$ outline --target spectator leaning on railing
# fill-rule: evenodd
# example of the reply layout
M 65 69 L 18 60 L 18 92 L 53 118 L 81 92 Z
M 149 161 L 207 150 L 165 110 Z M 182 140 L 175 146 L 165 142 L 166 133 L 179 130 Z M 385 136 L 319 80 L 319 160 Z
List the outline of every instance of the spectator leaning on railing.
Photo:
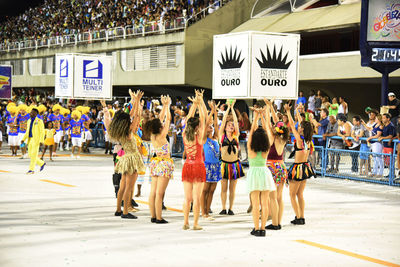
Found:
M 365 110 L 365 113 L 368 114 L 368 118 L 369 118 L 368 122 L 366 124 L 362 119 L 361 122 L 362 124 L 366 130 L 365 133 L 366 137 L 369 137 L 373 135 L 372 132 L 373 127 L 376 122 L 376 117 L 379 113 L 376 109 L 372 109 L 369 107 L 368 106 Z M 371 159 L 368 154 L 367 161 L 368 172 L 371 171 Z M 372 151 L 371 150 L 371 149 L 368 145 L 368 152 Z M 365 156 L 365 154 L 362 155 Z
M 341 137 L 343 140 L 344 143 L 346 139 L 346 138 L 352 135 L 351 134 L 352 125 L 351 123 L 347 121 L 347 117 L 343 113 L 339 113 L 337 116 L 337 121 L 339 128 L 338 126 L 337 136 Z
M 348 120 L 347 122 L 347 117 L 343 113 L 339 113 L 337 116 L 338 129 L 337 136 L 341 137 L 345 146 L 347 147 L 351 147 L 351 141 L 346 139 L 351 136 L 352 126 L 352 125 Z M 358 163 L 357 159 L 358 158 L 354 159 L 354 153 L 351 153 L 352 157 L 352 169 L 353 173 L 358 171 Z
M 376 117 L 376 121 L 374 125 L 371 127 L 366 127 L 367 129 L 371 131 L 371 136 L 367 138 L 367 140 L 371 145 L 371 149 L 374 154 L 373 157 L 374 166 L 372 172 L 372 177 L 379 177 L 383 175 L 384 166 L 383 165 L 383 160 L 381 155 L 378 154 L 382 153 L 383 148 L 381 143 L 377 141 L 373 141 L 373 139 L 377 139 L 378 138 L 382 135 L 383 129 L 382 121 L 382 117 L 379 113 Z
M 335 116 L 329 116 L 329 122 L 326 133 L 322 136 L 324 141 L 328 137 L 336 136 L 338 131 L 338 124 L 336 120 Z M 330 172 L 338 172 L 339 168 L 340 154 L 337 152 L 331 152 L 330 157 L 331 168 L 327 171 Z M 343 144 L 342 140 L 329 139 L 328 148 L 333 149 L 343 149 Z M 336 164 L 336 169 L 335 166 L 335 162 Z
M 349 148 L 353 151 L 358 151 L 360 150 L 362 141 L 359 139 L 365 136 L 365 129 L 363 125 L 361 123 L 361 117 L 357 115 L 353 117 L 353 126 L 351 134 L 351 136 L 353 139 L 353 145 Z M 357 153 L 351 153 L 352 161 L 352 172 L 358 172 L 358 158 L 359 154 Z M 361 162 L 365 164 L 360 164 L 360 175 L 362 175 L 362 167 L 364 166 L 366 170 L 366 163 L 365 159 L 361 159 L 360 155 L 360 159 L 365 162 Z
M 396 137 L 396 130 L 391 121 L 391 116 L 388 112 L 382 115 L 382 117 L 383 129 L 382 134 L 378 139 L 379 141 L 386 140 L 391 140 L 395 135 Z M 383 153 L 388 154 L 392 154 L 393 152 L 393 146 L 392 142 L 383 142 Z M 385 157 L 385 165 L 389 167 L 390 162 L 389 161 L 390 157 Z
M 395 139 L 400 140 L 400 116 L 399 116 L 395 119 L 397 119 L 396 134 L 396 136 L 392 138 L 392 140 Z M 397 143 L 397 168 L 400 169 L 400 143 Z M 398 174 L 400 177 L 400 170 Z

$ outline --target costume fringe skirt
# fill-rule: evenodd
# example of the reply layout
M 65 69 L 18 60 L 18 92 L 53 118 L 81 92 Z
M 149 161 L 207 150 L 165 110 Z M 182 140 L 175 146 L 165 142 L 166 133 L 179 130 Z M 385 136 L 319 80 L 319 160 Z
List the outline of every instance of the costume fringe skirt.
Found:
M 288 179 L 291 180 L 298 181 L 302 181 L 308 179 L 312 177 L 316 177 L 316 175 L 310 164 L 308 162 L 305 162 L 301 163 L 294 163 L 290 168 L 288 172 Z
M 272 175 L 276 185 L 284 184 L 287 178 L 288 174 L 286 167 L 283 161 L 279 160 L 268 160 L 267 162 L 267 166 L 271 172 Z
M 184 165 L 182 171 L 182 181 L 190 182 L 191 183 L 202 182 L 206 182 L 206 170 L 204 162 L 192 162 L 188 160 L 184 163 Z
M 142 157 L 139 152 L 135 153 L 129 153 L 122 156 L 118 161 L 115 166 L 115 173 L 128 174 L 130 175 L 137 172 L 137 173 L 141 173 L 145 172 L 145 165 L 144 165 Z
M 222 161 L 221 166 L 221 174 L 223 179 L 229 179 L 229 180 L 233 179 L 235 180 L 245 176 L 240 160 L 235 161 L 237 162 L 231 162 L 233 163 Z

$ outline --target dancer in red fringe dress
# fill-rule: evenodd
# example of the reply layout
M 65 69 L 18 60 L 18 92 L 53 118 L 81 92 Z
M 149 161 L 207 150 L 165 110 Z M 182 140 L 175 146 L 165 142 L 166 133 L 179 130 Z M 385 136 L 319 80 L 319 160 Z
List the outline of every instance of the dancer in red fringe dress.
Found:
M 196 91 L 196 98 L 189 98 L 193 103 L 189 111 L 186 121 L 187 122 L 185 130 L 183 134 L 183 138 L 186 155 L 186 161 L 182 170 L 182 180 L 184 185 L 185 199 L 183 207 L 184 213 L 184 223 L 183 230 L 189 230 L 189 212 L 192 200 L 193 202 L 193 209 L 194 221 L 193 230 L 200 230 L 203 228 L 199 226 L 198 222 L 200 211 L 200 201 L 201 195 L 206 178 L 206 172 L 203 155 L 203 150 L 205 130 L 205 121 L 207 114 L 207 110 L 203 98 L 203 91 Z M 199 110 L 199 117 L 194 117 L 196 110 Z

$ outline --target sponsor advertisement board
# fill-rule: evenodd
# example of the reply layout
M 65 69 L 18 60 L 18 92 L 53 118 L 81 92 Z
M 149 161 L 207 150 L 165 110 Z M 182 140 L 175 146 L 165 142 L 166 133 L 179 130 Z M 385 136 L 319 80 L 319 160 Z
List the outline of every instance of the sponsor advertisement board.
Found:
M 249 34 L 226 34 L 224 35 L 218 35 L 214 36 L 213 63 L 213 99 L 222 98 L 244 98 L 248 96 L 249 78 Z
M 0 99 L 11 99 L 12 97 L 12 66 L 2 65 L 0 67 Z
M 213 98 L 234 98 L 251 99 L 263 97 L 275 97 L 281 99 L 297 99 L 298 95 L 299 48 L 300 42 L 300 36 L 295 34 L 267 33 L 263 32 L 245 32 L 229 34 L 219 35 L 214 36 L 213 71 Z
M 103 55 L 62 54 L 56 55 L 56 63 L 55 96 L 62 98 L 87 99 L 112 99 L 112 57 Z
M 73 96 L 74 69 L 74 56 L 71 54 L 58 54 L 56 55 L 55 78 L 55 96 L 62 98 L 72 98 Z
M 82 98 L 111 99 L 112 95 L 112 83 L 111 79 L 112 61 L 112 56 L 87 56 L 75 55 L 75 66 L 74 93 L 74 98 Z

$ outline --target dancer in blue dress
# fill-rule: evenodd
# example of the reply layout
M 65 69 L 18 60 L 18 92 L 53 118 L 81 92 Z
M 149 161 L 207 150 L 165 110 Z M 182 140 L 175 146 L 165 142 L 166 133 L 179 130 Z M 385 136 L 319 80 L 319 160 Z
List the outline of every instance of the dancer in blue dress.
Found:
M 203 146 L 205 160 L 206 176 L 206 180 L 201 197 L 201 204 L 202 216 L 211 220 L 214 220 L 209 214 L 211 205 L 213 198 L 214 192 L 217 186 L 217 184 L 222 178 L 221 174 L 220 151 L 218 141 L 218 122 L 217 111 L 219 104 L 217 106 L 214 101 L 209 101 L 208 103 L 211 109 L 210 113 L 207 119 L 205 130 L 206 132 L 204 136 L 206 140 Z

